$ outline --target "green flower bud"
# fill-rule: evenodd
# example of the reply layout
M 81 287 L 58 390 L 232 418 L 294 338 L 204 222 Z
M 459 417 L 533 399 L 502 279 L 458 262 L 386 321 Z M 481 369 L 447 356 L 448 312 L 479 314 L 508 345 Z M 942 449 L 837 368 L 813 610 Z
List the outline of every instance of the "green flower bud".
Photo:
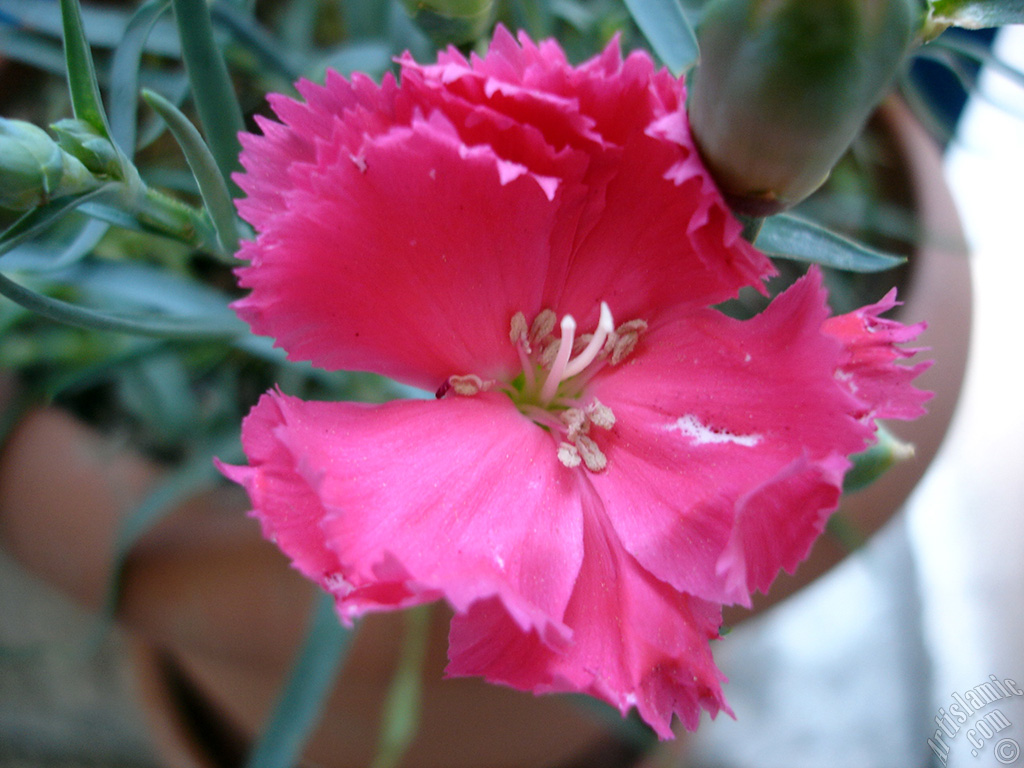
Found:
M 109 139 L 100 134 L 92 125 L 82 120 L 68 118 L 59 121 L 50 126 L 57 136 L 57 141 L 62 149 L 82 162 L 92 173 L 117 179 L 121 177 L 121 165 L 117 151 Z
M 490 27 L 495 17 L 496 7 L 495 0 L 402 0 L 407 12 L 416 24 L 438 45 L 469 43 L 479 39 Z
M 843 490 L 848 493 L 867 487 L 897 463 L 914 457 L 914 445 L 900 441 L 882 425 L 878 424 L 877 442 L 869 448 L 851 457 L 853 463 L 844 480 Z
M 703 158 L 736 212 L 757 216 L 770 215 L 795 205 L 821 185 L 886 92 L 914 40 L 920 21 L 919 0 L 713 0 L 697 32 L 702 61 L 695 72 L 687 108 L 693 131 Z
M 0 206 L 15 210 L 26 210 L 63 195 L 80 193 L 96 187 L 100 183 L 80 161 L 68 154 L 41 128 L 23 121 L 0 118 Z

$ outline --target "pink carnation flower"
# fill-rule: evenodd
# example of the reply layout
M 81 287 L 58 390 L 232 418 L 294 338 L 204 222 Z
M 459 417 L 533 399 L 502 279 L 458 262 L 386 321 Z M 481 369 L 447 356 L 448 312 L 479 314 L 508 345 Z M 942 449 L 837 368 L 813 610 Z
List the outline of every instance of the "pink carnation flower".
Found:
M 718 636 L 722 603 L 742 603 L 802 560 L 838 501 L 848 456 L 872 442 L 875 417 L 914 418 L 927 397 L 908 383 L 922 369 L 895 364 L 909 353 L 896 347 L 920 331 L 878 318 L 894 299 L 829 320 L 819 274 L 813 271 L 749 322 L 731 319 L 711 307 L 773 273 L 770 262 L 745 241 L 697 156 L 682 107 L 684 86 L 640 52 L 622 59 L 616 42 L 581 67 L 570 66 L 556 42 L 537 44 L 499 28 L 485 58 L 466 59 L 452 49 L 428 66 L 403 57 L 401 82 L 328 74 L 326 85 L 297 84 L 304 101 L 270 97 L 280 123 L 261 119 L 262 136 L 244 136 L 241 212 L 259 234 L 242 248 L 241 284 L 252 291 L 235 306 L 256 333 L 273 336 L 291 356 L 325 368 L 373 371 L 437 393 L 437 399 L 383 403 L 305 402 L 276 391 L 266 394 L 244 422 L 242 440 L 251 465 L 222 469 L 247 489 L 263 529 L 307 576 L 335 597 L 341 619 L 444 599 L 452 608 L 448 675 L 474 675 L 533 692 L 581 691 L 640 714 L 662 738 L 670 738 L 672 713 L 693 730 L 702 710 L 727 710 L 708 642 Z

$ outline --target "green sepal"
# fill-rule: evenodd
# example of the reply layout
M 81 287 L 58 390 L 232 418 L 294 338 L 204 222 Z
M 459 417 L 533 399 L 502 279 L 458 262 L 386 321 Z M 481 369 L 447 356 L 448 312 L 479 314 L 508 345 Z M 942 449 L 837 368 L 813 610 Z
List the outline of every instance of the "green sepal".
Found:
M 843 492 L 847 493 L 865 488 L 878 479 L 895 464 L 913 457 L 914 449 L 912 445 L 899 440 L 881 424 L 877 425 L 877 442 L 869 448 L 851 457 L 853 465 L 844 478 Z

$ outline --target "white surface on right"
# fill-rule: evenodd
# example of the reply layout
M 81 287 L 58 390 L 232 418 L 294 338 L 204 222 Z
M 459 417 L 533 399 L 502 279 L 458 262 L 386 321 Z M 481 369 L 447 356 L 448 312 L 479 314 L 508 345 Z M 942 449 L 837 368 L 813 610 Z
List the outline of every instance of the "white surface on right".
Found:
M 925 643 L 932 662 L 933 737 L 929 742 L 932 764 L 952 767 L 1024 765 L 1024 694 L 1024 648 L 1024 340 L 1024 315 L 1021 298 L 1024 287 L 1024 89 L 988 69 L 961 119 L 957 140 L 947 151 L 947 174 L 963 218 L 972 255 L 975 301 L 971 356 L 960 407 L 945 445 L 908 507 L 912 547 L 919 567 Z M 1024 26 L 1002 29 L 993 52 L 1024 72 Z

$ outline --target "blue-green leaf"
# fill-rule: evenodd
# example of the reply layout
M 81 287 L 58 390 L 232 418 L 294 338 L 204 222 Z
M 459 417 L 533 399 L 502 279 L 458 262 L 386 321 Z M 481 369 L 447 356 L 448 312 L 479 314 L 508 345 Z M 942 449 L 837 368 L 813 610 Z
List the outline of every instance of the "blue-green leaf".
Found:
M 60 0 L 64 39 L 64 46 L 68 83 L 75 117 L 89 123 L 105 138 L 110 138 L 110 133 L 101 99 L 89 44 L 86 39 L 78 0 Z
M 0 236 L 0 256 L 12 250 L 19 245 L 42 232 L 70 212 L 108 194 L 117 187 L 117 183 L 109 183 L 81 195 L 61 197 L 25 213 L 6 229 Z
M 698 59 L 698 49 L 696 35 L 679 0 L 624 0 L 628 10 L 655 53 L 674 75 L 678 77 L 692 67 Z
M 377 754 L 371 768 L 397 768 L 416 735 L 419 723 L 421 705 L 423 664 L 425 659 L 429 632 L 431 607 L 428 603 L 405 612 L 405 632 L 401 655 L 385 700 Z
M 113 620 L 120 596 L 122 572 L 128 556 L 138 541 L 149 531 L 182 503 L 217 484 L 219 475 L 214 463 L 214 456 L 222 456 L 236 450 L 237 434 L 231 433 L 200 449 L 186 461 L 166 475 L 143 500 L 121 523 L 115 535 L 112 565 L 107 580 L 104 605 L 100 613 L 99 634 L 106 631 Z
M 930 17 L 934 22 L 972 29 L 1024 23 L 1024 0 L 930 0 Z
M 173 0 L 175 16 L 181 38 L 182 54 L 188 73 L 197 112 L 212 154 L 225 181 L 231 187 L 230 174 L 239 169 L 238 158 L 240 147 L 237 136 L 244 129 L 242 113 L 223 57 L 215 41 L 209 8 L 205 0 Z
M 221 174 L 213 157 L 198 131 L 186 117 L 171 103 L 158 94 L 148 90 L 143 92 L 143 98 L 166 122 L 182 150 L 199 186 L 200 192 L 220 244 L 222 256 L 228 260 L 237 249 L 239 237 L 236 224 L 235 210 L 224 178 Z
M 247 763 L 247 768 L 288 768 L 297 764 L 306 739 L 318 720 L 325 700 L 332 688 L 336 674 L 346 655 L 354 633 L 341 626 L 335 611 L 333 597 L 325 593 L 319 593 L 307 637 L 293 665 L 287 682 L 281 692 L 270 719 Z
M 245 332 L 245 327 L 236 319 L 216 317 L 189 317 L 169 316 L 153 312 L 117 313 L 78 306 L 62 300 L 53 298 L 25 287 L 0 274 L 0 294 L 29 310 L 55 321 L 93 330 L 126 333 L 136 335 L 163 338 L 198 339 L 228 339 Z
M 290 82 L 299 79 L 302 71 L 308 64 L 305 59 L 301 61 L 289 48 L 277 40 L 248 13 L 235 5 L 223 2 L 212 5 L 211 13 L 213 21 L 230 31 L 237 40 L 252 50 L 265 66 L 276 71 Z
M 149 0 L 137 9 L 128 24 L 121 41 L 115 50 L 110 71 L 110 117 L 112 137 L 128 157 L 133 157 L 136 143 L 138 94 L 139 90 L 139 71 L 142 54 L 151 31 L 157 20 L 170 7 L 170 0 Z
M 765 219 L 754 245 L 772 256 L 807 262 L 851 272 L 868 273 L 884 271 L 900 265 L 906 259 L 870 248 L 803 218 L 787 213 Z

